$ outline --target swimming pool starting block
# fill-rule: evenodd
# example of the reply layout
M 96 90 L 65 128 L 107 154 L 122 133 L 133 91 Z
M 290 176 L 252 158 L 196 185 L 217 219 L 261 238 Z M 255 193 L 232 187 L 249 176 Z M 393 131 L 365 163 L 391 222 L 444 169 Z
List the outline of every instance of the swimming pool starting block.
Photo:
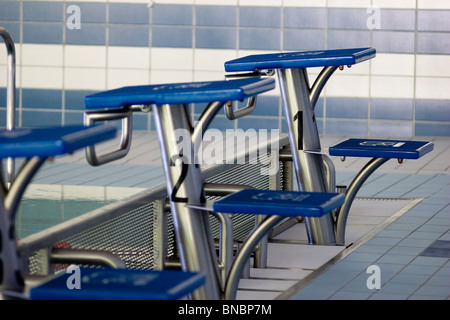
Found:
M 271 190 L 245 189 L 234 193 L 214 202 L 213 207 L 214 211 L 226 213 L 245 214 L 277 215 L 285 217 L 294 217 L 298 216 L 309 217 L 320 217 L 328 213 L 343 204 L 345 198 L 343 194 L 337 193 L 304 192 Z
M 272 74 L 266 70 L 275 70 L 277 75 L 287 127 L 292 157 L 292 162 L 298 185 L 298 190 L 312 192 L 335 192 L 335 174 L 333 165 L 330 159 L 322 153 L 316 119 L 314 112 L 315 106 L 326 83 L 336 70 L 372 59 L 376 54 L 376 49 L 369 47 L 331 50 L 320 50 L 251 55 L 228 61 L 224 64 L 226 72 L 233 72 L 242 77 L 245 72 L 250 72 L 249 76 L 256 74 Z M 308 238 L 310 244 L 336 245 L 335 223 L 330 215 L 325 215 L 321 218 L 313 217 L 306 217 L 305 222 Z M 322 68 L 314 83 L 310 85 L 307 68 L 318 67 Z
M 189 294 L 204 283 L 204 276 L 200 273 L 183 272 L 171 270 L 160 271 L 119 269 L 79 268 L 77 274 L 70 272 L 60 274 L 48 281 L 36 287 L 30 289 L 30 299 L 33 300 L 175 300 L 183 298 Z M 79 276 L 78 280 L 74 276 Z
M 403 159 L 418 159 L 432 151 L 434 147 L 433 142 L 423 141 L 401 140 L 371 139 L 356 139 L 352 138 L 341 142 L 336 145 L 329 148 L 329 154 L 333 156 L 340 156 L 343 161 L 347 157 L 368 157 L 372 159 L 357 173 L 346 191 L 346 198 L 344 203 L 339 209 L 336 214 L 338 218 L 336 225 L 336 240 L 338 244 L 344 245 L 345 241 L 345 227 L 350 208 L 358 192 L 366 180 L 373 172 L 390 159 L 395 158 L 399 160 L 399 163 L 403 163 Z
M 116 128 L 106 125 L 93 127 L 75 126 L 40 128 L 20 128 L 9 130 L 4 129 L 0 130 L 0 159 L 11 158 L 25 158 L 24 163 L 9 186 L 5 183 L 2 166 L 0 166 L 0 201 L 0 242 L 1 246 L 0 255 L 0 291 L 22 292 L 24 284 L 17 252 L 17 246 L 15 234 L 15 224 L 16 212 L 26 188 L 47 158 L 69 154 L 90 145 L 114 138 L 116 134 Z
M 417 159 L 430 152 L 433 150 L 434 146 L 433 142 L 421 141 L 395 140 L 371 139 L 349 139 L 329 148 L 329 154 L 333 156 L 340 156 L 344 157 L 348 156 L 359 157 L 386 158 L 409 159 Z

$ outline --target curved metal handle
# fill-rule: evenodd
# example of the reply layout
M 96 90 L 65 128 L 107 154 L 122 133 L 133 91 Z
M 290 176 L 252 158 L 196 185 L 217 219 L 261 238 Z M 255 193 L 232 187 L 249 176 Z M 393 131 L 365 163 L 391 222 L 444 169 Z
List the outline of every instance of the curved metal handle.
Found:
M 116 110 L 95 111 L 91 112 L 85 112 L 84 117 L 84 124 L 87 126 L 92 126 L 95 122 L 113 120 L 122 120 L 122 127 L 119 148 L 113 151 L 102 155 L 97 155 L 94 145 L 86 147 L 85 150 L 87 160 L 91 165 L 96 166 L 100 165 L 125 157 L 129 150 L 131 144 L 132 128 L 132 109 L 127 107 L 122 109 Z
M 245 116 L 252 113 L 255 109 L 256 105 L 257 96 L 251 96 L 253 97 L 249 97 L 247 104 L 245 107 L 237 110 L 233 110 L 233 105 L 231 102 L 227 102 L 224 107 L 226 115 L 229 120 L 234 120 Z
M 4 28 L 0 26 L 0 35 L 4 40 L 5 45 L 7 50 L 7 81 L 6 85 L 7 87 L 6 118 L 6 126 L 7 130 L 13 130 L 15 126 L 15 74 L 16 68 L 15 51 L 15 47 L 13 39 L 10 33 Z M 15 161 L 11 158 L 7 158 L 7 169 L 6 184 L 7 188 L 9 188 L 14 179 L 15 171 Z

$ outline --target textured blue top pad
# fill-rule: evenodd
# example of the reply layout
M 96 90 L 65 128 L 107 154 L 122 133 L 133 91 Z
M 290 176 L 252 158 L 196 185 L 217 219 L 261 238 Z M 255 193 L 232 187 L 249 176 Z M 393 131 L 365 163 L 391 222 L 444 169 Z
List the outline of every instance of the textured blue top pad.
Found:
M 230 101 L 243 100 L 249 97 L 271 90 L 275 88 L 275 80 L 270 78 L 261 79 L 257 78 L 246 78 L 242 79 L 204 82 L 179 83 L 156 85 L 131 86 L 102 92 L 85 97 L 85 106 L 87 109 L 108 108 L 119 108 L 123 106 L 138 105 L 147 105 L 178 104 L 202 102 Z
M 5 129 L 0 130 L 0 158 L 16 158 L 25 157 L 27 158 L 36 156 L 41 157 L 48 157 L 61 155 L 73 152 L 84 147 L 114 138 L 116 134 L 117 129 L 110 125 L 103 125 L 94 127 L 76 126 L 55 127 L 41 128 L 19 128 L 9 131 Z
M 366 157 L 387 158 L 410 159 L 417 159 L 432 151 L 434 147 L 434 143 L 423 141 L 413 141 L 393 140 L 371 139 L 349 139 L 329 148 L 329 154 L 335 156 L 345 156 Z
M 73 278 L 72 273 L 63 273 L 43 284 L 30 290 L 30 299 L 35 300 L 172 300 L 181 298 L 203 285 L 205 280 L 204 275 L 195 273 L 170 270 L 160 271 L 151 271 L 119 269 L 80 268 L 80 287 L 69 289 L 67 283 L 73 283 L 75 279 L 69 279 L 69 276 Z
M 358 48 L 346 49 L 293 52 L 266 54 L 252 55 L 225 62 L 225 69 L 227 72 L 252 71 L 266 69 L 280 69 L 297 68 L 320 67 L 329 66 L 352 65 L 375 57 L 376 53 L 376 49 L 368 47 L 369 48 Z
M 343 204 L 345 198 L 345 194 L 333 193 L 309 192 L 302 192 L 271 190 L 245 189 L 214 202 L 213 206 L 213 210 L 217 212 L 228 213 L 255 214 L 288 216 L 320 217 Z

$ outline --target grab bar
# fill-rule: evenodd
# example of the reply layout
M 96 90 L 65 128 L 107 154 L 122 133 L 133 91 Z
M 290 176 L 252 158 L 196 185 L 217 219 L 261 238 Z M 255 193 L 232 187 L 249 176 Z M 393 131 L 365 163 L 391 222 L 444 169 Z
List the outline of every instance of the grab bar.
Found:
M 10 33 L 4 28 L 0 26 L 0 35 L 3 39 L 5 43 L 7 50 L 7 90 L 6 97 L 7 95 L 6 114 L 6 126 L 7 130 L 13 130 L 15 126 L 15 63 L 16 65 L 15 56 L 15 47 L 13 39 Z M 9 188 L 14 179 L 15 171 L 15 164 L 14 159 L 8 157 L 7 162 L 7 172 L 6 181 L 5 185 Z

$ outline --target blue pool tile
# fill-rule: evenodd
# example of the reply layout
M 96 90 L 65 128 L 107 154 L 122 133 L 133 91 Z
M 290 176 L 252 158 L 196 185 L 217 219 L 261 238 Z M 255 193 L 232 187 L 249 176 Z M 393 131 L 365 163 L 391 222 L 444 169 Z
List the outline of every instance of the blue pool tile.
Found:
M 368 30 L 328 30 L 328 39 L 327 41 L 328 45 L 328 49 L 354 48 L 359 47 L 367 47 L 371 46 L 371 32 Z
M 61 109 L 62 105 L 62 90 L 38 89 L 22 88 L 22 108 L 47 109 Z
M 79 29 L 66 29 L 66 44 L 79 45 L 106 45 L 106 29 L 104 24 L 98 24 L 82 23 L 81 28 Z
M 388 120 L 384 121 L 380 120 L 370 120 L 370 136 L 376 136 L 405 137 L 409 137 L 413 136 L 413 126 L 412 122 L 408 121 L 394 121 Z
M 235 125 L 235 121 L 231 121 L 227 118 L 224 116 L 216 116 L 208 128 L 209 129 L 216 129 L 222 131 L 224 131 L 230 129 L 234 130 Z
M 132 124 L 133 130 L 148 130 L 149 128 L 149 114 L 147 113 L 133 113 L 133 120 Z
M 46 22 L 63 22 L 65 17 L 64 16 L 64 7 L 63 2 L 57 2 L 35 1 L 25 1 L 22 3 L 23 7 L 23 21 Z
M 18 1 L 3 1 L 1 2 L 0 3 L 0 21 L 19 21 L 20 19 L 20 2 Z
M 149 24 L 149 9 L 146 4 L 136 4 L 114 3 L 110 3 L 108 7 L 109 9 L 109 23 L 118 24 Z
M 145 47 L 149 46 L 149 37 L 150 31 L 148 26 L 134 25 L 109 25 L 109 45 L 116 46 L 130 46 Z
M 242 5 L 239 9 L 239 27 L 252 27 L 279 28 L 281 25 L 281 7 L 265 7 L 251 6 L 247 7 Z
M 326 47 L 326 30 L 313 30 L 291 29 L 283 29 L 283 50 L 298 50 L 298 51 L 322 49 Z
M 349 120 L 345 120 L 327 119 L 325 127 L 325 134 L 344 134 L 359 135 L 366 136 L 368 132 L 368 125 L 367 121 Z
M 403 9 L 399 10 L 395 9 L 382 9 L 380 12 L 381 20 L 380 25 L 381 29 L 386 30 L 415 30 L 415 10 L 409 10 Z
M 371 119 L 396 120 L 413 120 L 413 111 L 414 105 L 413 100 L 409 99 L 371 99 L 370 111 L 370 115 Z
M 432 33 L 426 32 L 419 32 L 417 36 L 417 53 L 428 54 L 450 54 L 450 38 L 447 33 L 441 32 Z
M 13 40 L 15 43 L 20 42 L 21 38 L 20 33 L 20 22 L 3 21 L 0 17 L 0 25 L 8 31 L 13 39 Z M 0 37 L 0 43 L 4 43 L 3 38 L 4 37 Z M 1 12 L 1 8 L 0 10 Z
M 64 124 L 67 125 L 80 125 L 84 124 L 84 113 L 79 111 L 68 111 L 66 110 L 63 115 L 64 117 Z
M 448 124 L 444 123 L 436 123 L 420 122 L 416 122 L 415 125 L 415 135 L 418 136 L 450 136 L 450 127 Z
M 281 46 L 281 31 L 278 29 L 253 29 L 248 28 L 244 29 L 239 29 L 239 49 L 256 50 L 280 50 Z
M 327 98 L 326 111 L 326 116 L 332 118 L 345 118 L 364 119 L 368 119 L 368 112 L 369 102 L 367 98 Z
M 226 49 L 236 49 L 236 30 L 233 28 L 215 28 L 201 27 L 195 29 L 195 47 L 198 48 Z
M 234 6 L 195 6 L 195 24 L 198 26 L 216 26 L 231 27 L 237 25 L 237 8 Z
M 254 111 L 253 111 L 251 115 L 273 116 L 275 117 L 279 116 L 279 111 L 281 102 L 279 97 L 277 96 L 260 96 L 257 98 L 256 107 Z M 239 109 L 240 108 L 244 107 L 247 103 L 247 101 L 246 101 L 242 103 L 240 101 L 239 105 Z
M 53 126 L 61 124 L 62 115 L 62 111 L 55 111 L 51 112 L 45 111 L 40 111 L 22 110 L 22 126 L 27 127 L 34 127 Z
M 415 41 L 414 32 L 400 32 L 377 30 L 373 30 L 373 45 L 377 50 L 377 52 L 390 53 L 414 53 L 414 45 Z
M 153 25 L 176 25 L 193 26 L 193 6 L 187 5 L 164 5 L 154 4 L 152 8 L 152 19 L 151 21 Z
M 304 8 L 288 7 L 283 9 L 283 26 L 286 28 L 296 28 L 315 29 L 319 29 L 326 28 L 326 13 L 327 13 L 325 8 Z
M 416 100 L 415 115 L 415 120 L 432 121 L 450 121 L 450 109 L 449 107 L 450 101 L 446 100 L 424 100 L 419 99 Z
M 340 8 L 330 8 L 328 11 L 328 29 L 349 29 L 353 30 L 362 29 L 367 29 L 367 20 L 369 16 L 367 13 L 366 9 Z
M 84 110 L 84 98 L 88 95 L 90 95 L 96 93 L 96 91 L 86 90 L 66 90 L 64 91 L 65 99 L 65 109 L 74 110 Z
M 152 41 L 151 45 L 154 47 L 171 47 L 192 48 L 193 44 L 192 33 L 193 32 L 191 28 L 177 27 L 152 27 Z
M 253 129 L 257 130 L 264 129 L 270 130 L 271 129 L 278 129 L 278 119 L 274 118 L 264 117 L 254 117 L 249 116 L 238 119 L 238 128 L 244 130 Z
M 418 31 L 450 31 L 450 10 L 418 10 Z
M 75 12 L 71 11 L 67 12 L 70 6 L 76 5 L 79 8 L 80 12 L 81 23 L 106 23 L 106 12 L 107 10 L 106 3 L 95 3 L 73 2 L 66 2 L 65 4 L 66 20 Z
M 23 22 L 23 42 L 26 43 L 54 44 L 61 44 L 63 40 L 63 29 L 64 27 L 62 23 L 43 23 Z

